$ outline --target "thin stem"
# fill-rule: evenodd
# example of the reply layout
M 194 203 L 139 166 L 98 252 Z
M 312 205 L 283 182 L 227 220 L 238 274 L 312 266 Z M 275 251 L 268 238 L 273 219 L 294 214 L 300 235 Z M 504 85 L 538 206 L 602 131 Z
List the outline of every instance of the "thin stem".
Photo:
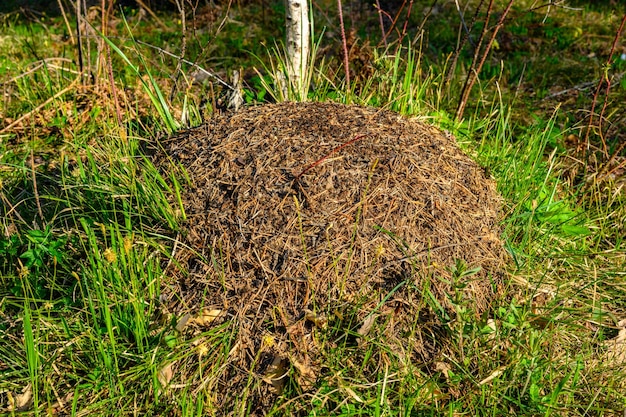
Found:
M 603 146 L 603 151 L 606 157 L 608 158 L 607 144 L 602 134 L 602 121 L 608 101 L 608 96 L 611 85 L 611 82 L 608 73 L 611 66 L 617 43 L 621 36 L 626 20 L 626 13 L 622 19 L 620 26 L 615 36 L 609 56 L 606 62 L 602 78 L 598 84 L 596 91 L 594 95 L 590 112 L 590 115 L 583 143 L 585 147 L 585 154 L 589 151 L 590 147 L 589 138 L 593 122 L 593 116 L 599 94 L 602 87 L 606 82 L 605 98 L 603 106 L 599 118 L 599 123 L 598 127 Z
M 479 12 L 482 7 L 484 0 L 480 0 L 470 23 L 469 28 L 465 23 L 463 17 L 463 12 L 461 11 L 457 0 L 457 10 L 459 14 L 462 24 L 465 29 L 463 32 L 463 36 L 461 39 L 453 56 L 452 61 L 448 70 L 445 81 L 446 84 L 450 82 L 454 73 L 459 56 L 465 45 L 469 41 L 472 45 L 471 38 L 471 32 L 477 19 Z
M 383 18 L 383 14 L 382 9 L 381 9 L 379 0 L 376 0 L 376 6 L 379 18 L 379 23 L 381 31 L 383 41 L 386 49 L 388 45 L 386 33 L 385 32 Z
M 407 30 L 408 22 L 410 18 L 413 4 L 413 0 L 409 0 L 409 5 L 407 11 L 407 15 L 405 20 L 400 38 L 398 44 L 398 48 L 400 48 L 403 40 L 406 35 Z
M 31 151 L 30 157 L 31 161 L 31 167 L 33 187 L 34 194 L 39 216 L 43 223 L 44 222 L 45 222 L 39 196 L 36 177 L 34 158 L 34 154 L 32 148 Z
M 510 0 L 506 8 L 502 14 L 496 26 L 493 30 L 492 34 L 485 48 L 481 58 L 479 64 L 473 68 L 468 75 L 457 110 L 456 119 L 458 120 L 462 117 L 466 103 L 472 88 L 481 70 L 494 42 L 498 32 L 503 25 L 505 19 L 513 4 L 514 0 Z M 492 0 L 489 6 L 488 15 L 486 19 L 486 25 L 476 50 L 475 58 L 477 58 L 484 35 L 486 32 L 486 28 L 491 12 Z
M 344 57 L 344 66 L 346 78 L 346 88 L 349 89 L 350 87 L 350 77 L 349 60 L 347 44 L 345 33 L 344 23 L 342 9 L 342 5 L 341 0 L 337 0 L 340 23 L 340 26 L 342 41 Z
M 123 119 L 121 113 L 121 109 L 114 79 L 110 49 L 109 45 L 103 41 L 102 46 L 105 54 L 104 63 L 109 80 L 111 91 L 115 105 L 115 112 L 119 128 L 123 126 Z M 101 25 L 103 36 L 108 36 L 108 17 L 111 9 L 106 9 L 105 0 L 101 0 Z
M 403 0 L 403 2 L 395 16 L 392 20 L 392 23 L 386 34 L 388 37 L 395 28 L 398 35 L 399 37 L 401 33 L 397 30 L 396 26 L 398 21 L 401 14 L 404 9 L 407 0 Z

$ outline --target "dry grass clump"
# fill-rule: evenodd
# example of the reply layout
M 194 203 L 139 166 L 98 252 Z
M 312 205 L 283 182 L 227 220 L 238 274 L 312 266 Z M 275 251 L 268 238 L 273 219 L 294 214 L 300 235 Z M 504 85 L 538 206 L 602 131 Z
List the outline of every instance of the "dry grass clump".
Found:
M 202 126 L 185 131 L 163 142 L 164 149 L 153 158 L 164 170 L 172 163 L 184 166 L 192 180 L 182 199 L 187 218 L 183 249 L 176 252 L 177 268 L 172 268 L 181 309 L 219 312 L 220 320 L 233 320 L 238 339 L 220 378 L 217 405 L 250 386 L 250 374 L 259 381 L 258 388 L 249 394 L 253 409 L 269 405 L 267 390 L 280 390 L 286 379 L 276 375 L 291 368 L 300 389 L 307 390 L 323 372 L 323 355 L 314 331 L 345 319 L 346 311 L 354 311 L 351 328 L 359 338 L 370 332 L 373 317 L 387 317 L 378 334 L 396 355 L 411 363 L 432 361 L 439 350 L 431 335 L 442 317 L 455 317 L 451 296 L 459 293 L 473 305 L 477 315 L 486 311 L 502 277 L 505 254 L 499 239 L 498 221 L 501 199 L 481 168 L 460 151 L 453 138 L 428 125 L 383 110 L 326 103 L 286 103 L 246 109 L 238 113 L 217 115 Z M 479 272 L 466 274 L 456 268 L 459 258 Z

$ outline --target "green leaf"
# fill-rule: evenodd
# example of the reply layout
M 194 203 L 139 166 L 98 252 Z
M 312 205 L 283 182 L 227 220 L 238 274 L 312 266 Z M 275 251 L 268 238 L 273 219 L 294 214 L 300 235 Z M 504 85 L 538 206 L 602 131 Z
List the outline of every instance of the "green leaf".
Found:
M 562 231 L 569 235 L 576 236 L 586 236 L 591 234 L 591 232 L 588 227 L 580 226 L 566 225 L 562 225 L 561 227 Z
M 42 255 L 39 250 L 34 249 L 30 249 L 20 255 L 20 258 L 27 260 L 25 264 L 26 267 L 31 267 L 33 266 L 42 267 L 43 265 Z

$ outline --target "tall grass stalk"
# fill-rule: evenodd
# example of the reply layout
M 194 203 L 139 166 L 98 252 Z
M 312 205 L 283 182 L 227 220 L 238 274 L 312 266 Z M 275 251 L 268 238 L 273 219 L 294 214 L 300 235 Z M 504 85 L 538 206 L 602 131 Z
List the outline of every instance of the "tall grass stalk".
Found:
M 149 69 L 150 67 L 145 60 L 143 54 L 139 53 L 136 54 L 144 71 L 149 80 L 144 79 L 141 68 L 133 63 L 125 53 L 110 39 L 101 33 L 98 33 L 102 38 L 124 61 L 135 74 L 140 82 L 144 90 L 149 97 L 154 107 L 157 111 L 163 124 L 163 128 L 169 133 L 177 131 L 180 127 L 180 123 L 176 120 L 172 114 L 167 100 L 163 94 L 160 85 L 154 77 Z M 126 20 L 124 20 L 128 34 L 135 48 L 137 47 L 137 43 Z

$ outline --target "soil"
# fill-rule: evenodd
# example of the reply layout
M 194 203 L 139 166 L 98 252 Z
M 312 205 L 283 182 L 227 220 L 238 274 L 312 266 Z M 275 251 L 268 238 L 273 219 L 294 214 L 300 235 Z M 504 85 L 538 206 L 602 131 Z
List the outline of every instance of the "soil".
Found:
M 356 346 L 371 338 L 382 340 L 404 360 L 431 366 L 445 343 L 433 336 L 445 321 L 455 320 L 455 304 L 462 303 L 479 316 L 487 311 L 502 282 L 507 257 L 499 237 L 500 198 L 485 171 L 462 152 L 452 136 L 424 123 L 384 110 L 327 103 L 286 103 L 247 108 L 238 112 L 217 115 L 202 125 L 182 132 L 162 142 L 154 160 L 164 171 L 183 166 L 189 177 L 189 186 L 184 190 L 182 201 L 187 221 L 168 273 L 172 278 L 171 309 L 193 321 L 214 326 L 226 324 L 234 336 L 228 358 L 213 381 L 214 402 L 225 415 L 236 411 L 231 399 L 240 398 L 252 414 L 262 415 L 270 408 L 287 383 L 301 393 L 313 389 L 324 375 L 326 360 L 333 338 L 348 332 Z M 480 270 L 465 274 L 461 265 Z

